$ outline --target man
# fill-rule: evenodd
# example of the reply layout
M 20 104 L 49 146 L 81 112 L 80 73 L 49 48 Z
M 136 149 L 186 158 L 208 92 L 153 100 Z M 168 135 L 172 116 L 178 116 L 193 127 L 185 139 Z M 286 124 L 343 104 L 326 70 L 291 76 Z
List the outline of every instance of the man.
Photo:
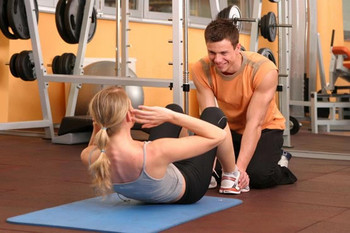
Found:
M 287 167 L 288 162 L 283 165 L 280 161 L 282 152 L 283 140 L 283 131 L 285 127 L 285 119 L 276 106 L 275 95 L 278 82 L 278 69 L 272 62 L 265 57 L 257 53 L 242 51 L 239 42 L 239 32 L 232 20 L 218 19 L 211 22 L 205 30 L 205 39 L 208 52 L 208 56 L 195 63 L 192 69 L 192 77 L 197 90 L 197 95 L 200 111 L 210 106 L 219 106 L 226 115 L 228 123 L 225 129 L 228 135 L 226 139 L 218 148 L 217 153 L 226 154 L 235 153 L 237 166 L 240 171 L 239 186 L 243 191 L 249 191 L 249 187 L 254 188 L 265 188 L 277 185 L 294 183 L 297 179 Z

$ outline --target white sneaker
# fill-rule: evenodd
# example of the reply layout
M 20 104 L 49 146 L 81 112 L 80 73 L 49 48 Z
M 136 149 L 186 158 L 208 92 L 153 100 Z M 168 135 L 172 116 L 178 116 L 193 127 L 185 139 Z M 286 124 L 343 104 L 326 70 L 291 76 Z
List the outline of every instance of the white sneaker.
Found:
M 219 191 L 219 193 L 228 194 L 239 194 L 241 193 L 241 189 L 238 186 L 238 184 L 240 173 L 239 171 L 235 172 L 239 175 L 229 174 L 230 175 L 224 174 L 222 175 L 221 184 Z
M 248 184 L 247 186 L 241 189 L 241 192 L 244 193 L 251 191 L 250 190 L 250 188 Z
M 292 157 L 292 156 L 289 152 L 283 151 L 282 156 L 281 154 L 281 159 L 279 160 L 278 165 L 280 165 L 282 167 L 287 167 L 288 169 L 288 165 L 289 161 Z
M 213 189 L 217 187 L 217 182 L 214 176 L 211 176 L 211 180 L 208 188 L 211 189 Z

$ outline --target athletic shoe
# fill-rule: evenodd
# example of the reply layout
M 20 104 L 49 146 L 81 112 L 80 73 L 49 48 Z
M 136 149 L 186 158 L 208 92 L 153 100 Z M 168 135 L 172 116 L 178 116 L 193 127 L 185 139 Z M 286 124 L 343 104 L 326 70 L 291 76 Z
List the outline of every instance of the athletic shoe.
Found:
M 211 176 L 211 180 L 208 188 L 211 189 L 213 189 L 217 187 L 217 182 L 214 176 Z
M 281 159 L 279 160 L 278 165 L 280 165 L 282 167 L 288 167 L 289 160 L 293 157 L 292 156 L 289 152 L 285 151 L 284 150 L 281 156 Z
M 250 191 L 250 189 L 249 185 L 241 189 L 241 192 L 244 193 L 245 193 Z
M 239 174 L 235 176 L 233 173 L 229 175 L 225 174 L 222 175 L 221 184 L 221 186 L 219 190 L 219 193 L 228 194 L 239 194 L 241 193 L 241 189 L 238 186 L 238 182 L 240 174 L 239 170 L 235 173 Z

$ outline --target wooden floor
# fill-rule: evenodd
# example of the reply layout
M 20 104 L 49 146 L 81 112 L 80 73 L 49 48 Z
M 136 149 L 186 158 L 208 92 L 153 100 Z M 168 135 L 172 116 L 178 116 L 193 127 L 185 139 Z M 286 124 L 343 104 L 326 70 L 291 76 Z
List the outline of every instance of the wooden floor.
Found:
M 263 190 L 252 190 L 248 193 L 235 196 L 224 196 L 231 198 L 237 198 L 243 200 L 243 204 L 236 207 L 221 211 L 175 227 L 164 232 L 234 232 L 265 233 L 300 232 L 335 233 L 350 232 L 350 161 L 336 160 L 325 160 L 295 157 L 290 161 L 290 168 L 298 178 L 297 183 Z M 58 145 L 37 137 L 31 137 L 0 135 L 0 232 L 12 233 L 27 232 L 49 233 L 62 232 L 81 232 L 81 231 L 11 224 L 6 223 L 6 218 L 42 209 L 93 197 L 94 195 L 89 185 L 90 181 L 85 168 L 80 162 L 79 154 L 84 145 Z M 304 130 L 292 137 L 293 151 L 320 151 L 330 153 L 338 153 L 350 155 L 350 137 L 344 136 L 314 135 Z M 207 195 L 216 196 L 222 196 L 215 190 L 209 190 Z

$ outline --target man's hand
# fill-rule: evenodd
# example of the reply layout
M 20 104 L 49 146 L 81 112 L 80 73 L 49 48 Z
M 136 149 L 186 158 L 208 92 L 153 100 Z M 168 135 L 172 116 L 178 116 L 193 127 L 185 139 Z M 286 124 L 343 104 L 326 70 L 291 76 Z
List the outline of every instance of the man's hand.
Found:
M 238 168 L 240 171 L 240 175 L 239 182 L 238 184 L 241 189 L 247 187 L 249 184 L 250 180 L 248 174 L 247 175 L 246 171 L 243 171 Z

